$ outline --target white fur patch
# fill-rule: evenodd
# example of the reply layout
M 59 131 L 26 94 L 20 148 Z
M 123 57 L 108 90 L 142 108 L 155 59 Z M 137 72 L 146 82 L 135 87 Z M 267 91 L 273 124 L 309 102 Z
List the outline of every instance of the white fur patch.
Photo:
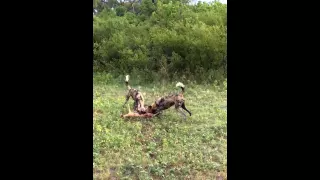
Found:
M 183 87 L 184 89 L 184 84 L 180 82 L 179 81 L 176 85 L 176 87 Z
M 126 75 L 126 82 L 130 81 L 129 80 L 129 75 Z

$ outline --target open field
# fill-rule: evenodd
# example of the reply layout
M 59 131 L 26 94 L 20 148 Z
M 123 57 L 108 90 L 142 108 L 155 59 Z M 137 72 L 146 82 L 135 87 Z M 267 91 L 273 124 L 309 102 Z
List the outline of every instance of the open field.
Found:
M 120 113 L 128 113 L 128 107 L 122 108 L 125 99 L 126 89 L 124 82 L 118 81 L 115 83 L 107 83 L 103 81 L 98 77 L 94 77 L 93 126 L 93 163 L 94 179 L 215 179 L 218 173 L 226 180 L 227 170 L 227 113 L 226 106 L 227 92 L 226 85 L 196 85 L 190 82 L 183 82 L 186 86 L 186 91 L 184 95 L 186 100 L 186 107 L 192 112 L 192 116 L 188 116 L 185 122 L 181 115 L 175 111 L 173 107 L 163 113 L 160 118 L 146 119 L 137 119 L 125 120 L 120 117 Z M 181 89 L 174 86 L 176 82 L 168 83 L 165 87 L 148 83 L 148 85 L 130 82 L 131 86 L 139 89 L 143 92 L 146 104 L 150 104 L 155 101 L 158 97 L 166 95 L 172 92 L 177 92 Z M 133 101 L 130 99 L 128 103 L 132 109 Z

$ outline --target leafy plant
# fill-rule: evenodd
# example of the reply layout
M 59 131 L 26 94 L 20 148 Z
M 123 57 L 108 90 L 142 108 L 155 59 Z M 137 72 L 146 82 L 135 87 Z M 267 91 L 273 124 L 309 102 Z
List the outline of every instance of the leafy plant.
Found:
M 226 38 L 227 36 L 226 5 L 218 2 L 208 3 L 199 3 L 195 5 L 191 5 L 183 1 L 167 1 L 161 0 L 154 2 L 151 0 L 142 0 L 141 2 L 137 1 L 131 1 L 120 4 L 105 5 L 105 7 L 95 15 L 93 23 L 94 31 L 93 37 L 94 43 L 94 70 L 101 72 L 108 72 L 116 77 L 125 73 L 136 73 L 141 76 L 141 80 L 147 83 L 161 81 L 173 81 L 178 77 L 184 76 L 188 79 L 201 83 L 213 82 L 217 80 L 221 83 L 226 77 Z M 134 6 L 135 10 L 131 10 Z

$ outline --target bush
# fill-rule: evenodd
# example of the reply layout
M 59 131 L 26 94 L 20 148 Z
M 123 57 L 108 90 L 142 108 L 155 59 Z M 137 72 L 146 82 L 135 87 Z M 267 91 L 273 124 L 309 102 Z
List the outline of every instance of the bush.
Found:
M 119 5 L 113 10 L 109 8 L 98 13 L 94 18 L 94 71 L 101 72 L 107 72 L 117 77 L 126 73 L 133 74 L 145 82 L 156 81 L 164 82 L 184 78 L 201 83 L 218 81 L 222 82 L 226 77 L 226 5 L 218 2 L 210 3 L 199 3 L 196 5 L 190 5 L 176 1 L 158 1 L 154 5 L 151 0 L 143 0 L 140 4 L 135 2 L 134 6 L 137 11 L 132 11 L 130 5 Z

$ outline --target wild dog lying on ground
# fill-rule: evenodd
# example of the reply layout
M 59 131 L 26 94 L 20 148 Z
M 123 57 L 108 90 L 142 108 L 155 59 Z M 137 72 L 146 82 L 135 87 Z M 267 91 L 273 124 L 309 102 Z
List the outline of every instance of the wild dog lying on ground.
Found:
M 191 116 L 191 112 L 185 108 L 185 101 L 183 95 L 185 86 L 180 82 L 179 81 L 176 85 L 176 87 L 180 87 L 182 90 L 179 94 L 167 95 L 169 96 L 162 97 L 158 99 L 150 106 L 148 106 L 148 108 L 146 110 L 147 113 L 151 113 L 157 115 L 158 115 L 164 110 L 168 109 L 172 106 L 175 105 L 175 109 L 181 113 L 183 116 L 185 121 L 186 119 L 186 115 L 180 108 L 180 107 L 189 113 L 190 117 Z
M 123 106 L 124 107 L 128 101 L 129 101 L 130 97 L 134 100 L 134 105 L 133 109 L 135 113 L 136 112 L 140 114 L 142 114 L 146 113 L 144 105 L 144 99 L 142 93 L 138 90 L 130 87 L 129 82 L 129 75 L 126 75 L 125 83 L 127 87 L 128 91 L 127 95 L 126 96 L 126 100 Z

